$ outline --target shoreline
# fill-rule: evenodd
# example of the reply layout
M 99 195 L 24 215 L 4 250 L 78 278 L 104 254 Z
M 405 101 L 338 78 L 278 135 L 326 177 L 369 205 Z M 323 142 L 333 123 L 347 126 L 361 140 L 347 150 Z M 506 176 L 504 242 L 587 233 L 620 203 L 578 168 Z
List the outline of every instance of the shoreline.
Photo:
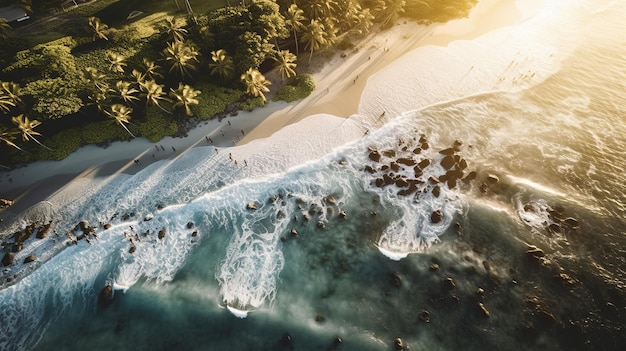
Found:
M 442 24 L 419 25 L 412 21 L 403 20 L 390 29 L 380 32 L 370 33 L 356 44 L 355 48 L 341 51 L 336 49 L 330 62 L 326 62 L 323 52 L 314 53 L 312 65 L 318 67 L 312 74 L 318 87 L 309 97 L 292 103 L 272 102 L 266 106 L 249 112 L 240 111 L 237 116 L 204 121 L 188 132 L 186 137 L 178 138 L 167 137 L 155 144 L 143 138 L 115 142 L 106 148 L 90 145 L 82 147 L 62 161 L 40 161 L 9 171 L 0 171 L 0 197 L 15 201 L 11 207 L 0 212 L 0 217 L 5 218 L 16 215 L 59 192 L 73 181 L 83 178 L 106 177 L 120 173 L 133 174 L 156 162 L 169 162 L 195 146 L 229 147 L 246 144 L 253 140 L 266 138 L 288 125 L 299 122 L 306 117 L 325 114 L 348 118 L 358 112 L 362 94 L 369 78 L 408 52 L 427 45 L 446 46 L 455 40 L 470 40 L 495 29 L 514 24 L 523 19 L 513 0 L 480 0 L 468 18 L 455 20 Z M 306 60 L 309 54 L 302 52 L 300 57 Z

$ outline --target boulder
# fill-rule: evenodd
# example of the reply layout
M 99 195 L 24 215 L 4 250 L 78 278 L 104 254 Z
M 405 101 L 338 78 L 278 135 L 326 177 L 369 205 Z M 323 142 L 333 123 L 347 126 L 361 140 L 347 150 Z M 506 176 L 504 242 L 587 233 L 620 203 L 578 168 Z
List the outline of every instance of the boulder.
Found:
M 106 285 L 100 292 L 98 298 L 98 305 L 101 307 L 106 307 L 110 306 L 113 301 L 113 289 L 111 285 Z
M 462 142 L 459 140 L 455 140 L 453 144 L 453 149 L 458 152 L 459 151 L 461 150 Z
M 376 180 L 375 178 L 375 185 L 378 187 L 383 187 L 385 185 L 385 181 L 381 178 L 377 178 Z
M 294 228 L 292 228 L 290 232 L 291 235 L 295 237 L 296 236 L 298 235 L 298 231 Z
M 12 265 L 14 262 L 14 253 L 10 252 L 8 252 L 3 256 L 2 261 L 2 265 L 6 267 L 7 266 Z
M 446 290 L 451 290 L 455 288 L 456 287 L 456 283 L 454 281 L 451 277 L 448 277 L 443 280 L 443 285 Z
M 188 224 L 186 225 L 187 229 L 189 229 L 193 228 L 194 224 L 194 223 L 190 221 L 191 222 L 186 223 Z
M 446 148 L 448 149 L 444 149 L 438 152 L 441 154 L 446 155 L 450 155 L 450 156 L 454 155 L 455 151 L 453 148 Z
M 36 260 L 36 256 L 33 254 L 32 254 L 28 256 L 23 260 L 24 264 L 34 262 Z
M 381 154 L 376 150 L 372 150 L 369 154 L 369 159 L 375 162 L 379 162 L 381 158 Z
M 374 168 L 369 165 L 368 165 L 364 167 L 364 171 L 365 171 L 371 174 L 375 173 L 377 171 Z
M 432 192 L 433 195 L 438 198 L 440 195 L 440 187 L 437 185 L 433 187 Z
M 158 239 L 163 239 L 165 237 L 166 233 L 166 229 L 164 228 L 162 229 L 158 232 Z
M 488 185 L 493 185 L 499 182 L 499 177 L 495 175 L 491 174 L 490 173 L 487 177 L 486 182 Z
M 418 313 L 418 317 L 422 322 L 426 323 L 429 323 L 430 319 L 430 312 L 426 310 L 422 310 Z
M 435 224 L 440 222 L 442 220 L 443 216 L 443 214 L 441 210 L 435 210 L 431 215 L 431 222 Z
M 247 209 L 252 210 L 256 210 L 257 208 L 254 202 L 249 202 L 246 207 Z
M 13 205 L 13 201 L 7 199 L 1 198 L 0 199 L 0 209 L 5 209 Z
M 395 182 L 395 185 L 398 187 L 402 187 L 400 188 L 407 187 L 409 184 L 406 179 L 402 178 L 398 178 Z
M 394 342 L 395 348 L 396 351 L 400 351 L 404 350 L 404 344 L 401 338 L 396 338 Z
M 431 162 L 429 159 L 424 159 L 418 163 L 417 166 L 422 170 L 429 166 Z
M 391 274 L 390 272 L 387 278 L 387 279 L 390 285 L 391 285 L 394 287 L 399 287 L 402 285 L 402 281 L 398 273 L 392 272 Z
M 286 217 L 286 213 L 282 210 L 279 210 L 277 213 L 277 218 L 284 218 Z
M 572 217 L 569 217 L 564 220 L 564 222 L 565 224 L 573 228 L 579 227 L 579 223 L 578 220 Z
M 450 169 L 454 166 L 455 162 L 453 157 L 449 155 L 447 155 L 440 161 L 440 165 L 445 169 L 448 170 Z
M 533 258 L 537 258 L 545 256 L 544 252 L 539 248 L 534 245 L 529 245 L 527 250 L 526 253 L 527 256 Z
M 451 189 L 455 188 L 456 186 L 456 178 L 449 178 L 447 181 L 448 188 Z
M 394 158 L 396 155 L 396 154 L 395 150 L 391 149 L 383 151 L 383 155 L 386 157 L 390 158 Z
M 130 247 L 129 252 L 130 254 L 134 254 L 132 253 L 136 252 L 136 245 L 135 247 L 134 245 Z
M 417 147 L 418 148 L 413 149 L 413 154 L 417 154 L 416 155 L 421 153 L 421 148 Z
M 477 173 L 475 171 L 471 171 L 463 179 L 464 182 L 468 183 L 473 180 L 477 177 Z
M 88 231 L 88 226 L 89 228 L 88 222 L 83 220 L 84 221 L 79 222 L 79 224 L 78 225 L 80 230 L 84 232 L 84 233 Z
M 396 160 L 397 163 L 406 165 L 407 166 L 412 166 L 416 165 L 417 162 L 414 159 L 410 158 L 400 158 Z
M 478 302 L 478 305 L 479 311 L 484 317 L 488 318 L 490 317 L 490 313 L 482 302 Z

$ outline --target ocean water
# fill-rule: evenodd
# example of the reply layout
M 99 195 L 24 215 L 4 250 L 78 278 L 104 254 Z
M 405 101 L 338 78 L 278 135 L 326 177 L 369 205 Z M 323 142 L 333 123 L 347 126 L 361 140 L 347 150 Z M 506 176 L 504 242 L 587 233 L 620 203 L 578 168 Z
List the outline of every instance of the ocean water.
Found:
M 15 256 L 15 264 L 3 268 L 0 295 L 0 350 L 228 350 L 395 350 L 398 337 L 406 349 L 454 350 L 580 349 L 619 350 L 626 348 L 626 125 L 625 2 L 616 0 L 546 0 L 536 11 L 514 26 L 502 28 L 470 41 L 453 42 L 447 47 L 421 47 L 370 79 L 357 114 L 346 120 L 322 114 L 292 125 L 271 138 L 235 148 L 196 147 L 171 163 L 157 163 L 132 176 L 122 174 L 106 179 L 83 180 L 22 214 L 16 221 L 2 224 L 3 237 L 30 223 L 52 223 L 46 239 L 36 239 L 37 229 Z M 99 303 L 102 288 L 112 286 L 114 298 L 106 307 Z M 87 221 L 97 234 L 80 238 L 79 221 Z M 33 253 L 36 262 L 21 263 Z M 517 3 L 524 14 L 524 0 Z

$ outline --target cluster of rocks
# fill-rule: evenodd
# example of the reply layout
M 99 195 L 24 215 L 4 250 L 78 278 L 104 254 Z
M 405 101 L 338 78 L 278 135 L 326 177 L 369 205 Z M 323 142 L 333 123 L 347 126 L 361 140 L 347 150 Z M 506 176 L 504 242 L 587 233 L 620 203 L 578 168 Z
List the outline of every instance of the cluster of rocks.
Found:
M 8 199 L 0 198 L 0 210 L 3 210 L 13 205 L 13 201 Z
M 410 141 L 398 140 L 398 148 L 379 150 L 375 147 L 370 147 L 368 157 L 373 163 L 364 167 L 364 171 L 375 177 L 371 184 L 379 188 L 383 188 L 393 185 L 398 188 L 397 196 L 418 196 L 423 193 L 431 192 L 433 196 L 439 197 L 443 186 L 453 189 L 459 187 L 461 182 L 468 183 L 476 178 L 477 174 L 475 171 L 467 171 L 468 165 L 466 160 L 459 154 L 463 142 L 456 140 L 451 147 L 441 150 L 433 157 L 425 157 L 423 151 L 429 150 L 430 146 L 424 134 Z M 431 222 L 438 223 L 442 218 L 442 212 L 437 210 L 431 215 Z M 426 180 L 424 173 L 429 166 L 433 170 Z M 437 164 L 440 168 L 434 168 Z
M 548 214 L 548 220 L 541 224 L 551 233 L 561 234 L 571 230 L 577 230 L 580 226 L 578 220 L 575 218 L 564 214 L 564 210 L 558 206 L 555 208 L 548 206 L 546 210 Z M 534 212 L 536 211 L 535 207 L 531 204 L 528 203 L 523 206 L 524 211 L 529 212 Z

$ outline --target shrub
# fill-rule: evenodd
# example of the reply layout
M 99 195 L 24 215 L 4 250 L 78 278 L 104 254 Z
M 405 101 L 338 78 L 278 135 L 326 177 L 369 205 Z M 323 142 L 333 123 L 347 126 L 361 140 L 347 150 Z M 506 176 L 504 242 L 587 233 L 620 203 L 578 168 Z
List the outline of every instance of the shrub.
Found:
M 284 100 L 282 101 L 290 102 L 298 100 L 306 97 L 310 95 L 313 90 L 315 90 L 315 83 L 313 77 L 309 74 L 305 73 L 291 78 L 287 85 L 284 86 L 279 89 L 273 99 L 275 101 Z
M 239 103 L 239 108 L 242 110 L 247 111 L 251 111 L 257 107 L 261 107 L 265 105 L 267 103 L 260 97 L 253 97 L 255 98 L 250 98 L 243 101 Z
M 167 136 L 174 135 L 178 129 L 176 122 L 173 120 L 172 116 L 153 106 L 151 106 L 147 109 L 145 118 L 134 125 L 129 126 L 129 128 L 133 133 L 137 132 L 138 135 L 146 138 L 152 142 L 157 142 Z M 124 133 L 129 134 L 124 131 Z
M 217 114 L 224 112 L 228 107 L 230 105 L 235 103 L 240 100 L 244 93 L 241 91 L 217 86 L 210 83 L 201 83 L 196 86 L 196 89 L 200 90 L 202 94 L 199 99 L 199 104 L 193 107 L 196 112 L 196 116 L 201 120 L 207 120 L 212 118 Z

